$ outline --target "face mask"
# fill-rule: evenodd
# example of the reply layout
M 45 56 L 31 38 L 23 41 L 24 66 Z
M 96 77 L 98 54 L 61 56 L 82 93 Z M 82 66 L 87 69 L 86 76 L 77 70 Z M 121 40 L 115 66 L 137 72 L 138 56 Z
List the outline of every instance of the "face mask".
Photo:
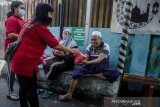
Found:
M 63 40 L 67 40 L 69 38 L 65 36 L 65 35 L 61 36 L 63 37 Z
M 52 21 L 52 18 L 47 18 L 47 22 L 46 22 L 48 26 Z
M 23 17 L 25 14 L 25 10 L 21 9 L 19 9 L 18 17 L 19 15 L 19 17 Z
M 70 37 L 72 36 L 66 36 L 64 33 L 62 36 L 64 41 L 65 40 L 72 38 Z

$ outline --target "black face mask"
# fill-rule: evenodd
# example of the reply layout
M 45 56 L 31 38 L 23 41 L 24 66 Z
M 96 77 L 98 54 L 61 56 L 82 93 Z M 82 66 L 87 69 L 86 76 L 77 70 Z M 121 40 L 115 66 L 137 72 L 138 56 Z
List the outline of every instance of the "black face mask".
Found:
M 47 18 L 46 23 L 48 25 L 52 22 L 52 18 Z

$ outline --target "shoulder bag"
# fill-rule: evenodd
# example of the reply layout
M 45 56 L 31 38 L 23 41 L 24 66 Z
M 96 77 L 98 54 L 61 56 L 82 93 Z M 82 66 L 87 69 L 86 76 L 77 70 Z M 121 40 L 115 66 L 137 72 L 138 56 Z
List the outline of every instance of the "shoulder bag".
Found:
M 4 59 L 6 62 L 10 62 L 11 61 L 14 54 L 17 48 L 24 37 L 37 25 L 39 24 L 37 23 L 33 25 L 31 25 L 33 24 L 29 25 L 29 29 L 20 37 L 17 41 L 9 43 L 7 47 L 6 52 L 4 58 Z

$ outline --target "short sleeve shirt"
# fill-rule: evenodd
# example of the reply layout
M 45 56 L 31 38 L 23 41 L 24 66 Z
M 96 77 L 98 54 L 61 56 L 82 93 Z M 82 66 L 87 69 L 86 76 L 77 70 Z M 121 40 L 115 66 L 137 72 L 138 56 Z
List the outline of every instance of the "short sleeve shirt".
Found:
M 102 53 L 108 56 L 110 55 L 110 48 L 108 44 L 106 43 L 104 43 L 103 47 L 98 49 L 94 49 L 96 48 L 92 47 L 92 44 L 88 45 L 88 47 L 86 49 L 85 54 L 91 57 L 98 57 L 99 54 Z
M 19 34 L 22 26 L 23 25 L 25 21 L 21 18 L 17 16 L 13 15 L 9 17 L 5 22 L 6 32 L 6 36 L 4 48 L 4 51 L 6 51 L 6 47 L 7 47 L 9 43 L 13 42 L 15 40 L 11 40 L 8 35 L 11 33 L 14 33 Z
M 106 43 L 104 43 L 102 47 L 98 49 L 95 49 L 94 46 L 93 48 L 91 44 L 87 46 L 89 47 L 86 48 L 86 50 L 85 54 L 88 55 L 89 59 L 89 60 L 93 60 L 97 58 L 98 58 L 99 54 L 102 53 L 106 55 L 107 57 L 108 58 L 104 58 L 99 64 L 90 64 L 91 70 L 93 72 L 98 72 L 102 71 L 107 68 L 109 67 L 109 61 L 110 49 L 108 44 Z M 93 68 L 95 69 L 92 69 Z
M 48 26 L 46 26 L 42 24 L 39 24 L 31 30 L 26 37 L 22 40 L 13 57 L 12 60 L 11 68 L 13 72 L 15 72 L 17 74 L 27 76 L 32 76 L 33 74 L 34 68 L 38 73 L 38 68 L 39 60 L 43 53 L 47 45 L 48 45 L 52 48 L 53 48 L 60 44 L 59 43 L 51 33 L 47 27 Z M 22 36 L 28 29 L 28 27 L 26 27 L 20 32 L 19 36 Z

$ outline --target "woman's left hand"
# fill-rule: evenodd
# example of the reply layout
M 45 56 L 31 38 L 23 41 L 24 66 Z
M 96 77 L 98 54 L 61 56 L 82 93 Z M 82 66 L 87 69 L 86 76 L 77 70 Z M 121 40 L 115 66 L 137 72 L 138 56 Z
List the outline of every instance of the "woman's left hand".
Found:
M 42 60 L 41 63 L 43 65 L 47 65 L 47 62 L 44 60 Z

